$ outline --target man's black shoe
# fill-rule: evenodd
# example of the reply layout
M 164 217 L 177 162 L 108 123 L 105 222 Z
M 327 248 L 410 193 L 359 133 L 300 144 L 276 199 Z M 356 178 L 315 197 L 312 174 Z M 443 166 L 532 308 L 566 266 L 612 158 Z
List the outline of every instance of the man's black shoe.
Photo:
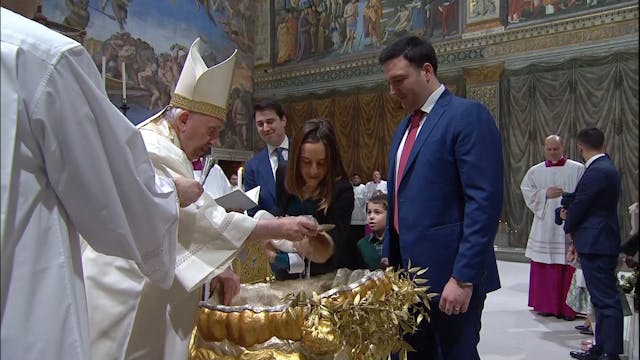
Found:
M 570 352 L 570 356 L 575 359 L 582 360 L 600 360 L 600 358 L 601 354 L 593 349 L 590 350 L 585 352 L 577 351 L 572 351 Z

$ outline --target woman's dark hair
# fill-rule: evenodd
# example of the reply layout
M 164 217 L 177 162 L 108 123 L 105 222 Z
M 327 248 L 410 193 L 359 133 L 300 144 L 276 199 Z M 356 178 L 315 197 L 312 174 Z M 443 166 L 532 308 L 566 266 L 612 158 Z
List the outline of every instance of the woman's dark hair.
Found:
M 289 150 L 289 158 L 285 182 L 286 191 L 303 199 L 304 195 L 303 189 L 306 184 L 304 179 L 300 170 L 300 155 L 303 144 L 308 143 L 321 143 L 325 146 L 327 173 L 325 178 L 321 181 L 315 194 L 312 194 L 312 198 L 320 200 L 319 210 L 327 211 L 331 204 L 333 192 L 336 180 L 341 179 L 347 179 L 347 173 L 344 167 L 341 157 L 334 128 L 332 124 L 326 119 L 315 118 L 306 121 L 302 127 L 293 138 L 293 143 Z

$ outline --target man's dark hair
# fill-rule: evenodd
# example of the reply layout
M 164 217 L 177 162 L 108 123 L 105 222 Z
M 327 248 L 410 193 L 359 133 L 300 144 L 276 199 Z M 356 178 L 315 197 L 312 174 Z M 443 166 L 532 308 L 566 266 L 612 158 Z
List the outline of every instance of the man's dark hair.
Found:
M 416 68 L 422 68 L 425 63 L 429 63 L 432 67 L 436 76 L 438 66 L 436 53 L 431 43 L 416 36 L 402 37 L 390 45 L 383 49 L 378 59 L 380 65 L 383 65 L 387 62 L 400 56 L 401 56 Z
M 273 99 L 266 98 L 258 101 L 254 106 L 254 118 L 256 112 L 260 111 L 271 110 L 275 112 L 279 118 L 282 118 L 285 114 L 284 110 L 281 104 Z
M 580 130 L 576 138 L 577 142 L 581 144 L 591 150 L 602 150 L 604 146 L 604 133 L 599 129 L 594 127 Z

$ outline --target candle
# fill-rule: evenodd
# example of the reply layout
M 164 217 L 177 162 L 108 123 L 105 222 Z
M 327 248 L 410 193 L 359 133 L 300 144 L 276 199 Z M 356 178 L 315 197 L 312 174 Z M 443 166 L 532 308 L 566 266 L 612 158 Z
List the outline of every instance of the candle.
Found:
M 242 186 L 243 181 L 243 177 L 242 179 L 243 173 L 243 167 L 239 167 L 238 172 L 237 170 L 238 184 L 238 188 L 242 190 L 243 190 L 243 184 Z
M 102 56 L 102 66 L 101 71 L 102 69 L 102 74 L 103 86 L 105 89 L 106 91 L 106 57 L 104 56 Z
M 122 92 L 123 102 L 126 102 L 126 78 L 125 63 L 123 60 L 122 65 L 122 71 L 121 69 L 122 75 Z

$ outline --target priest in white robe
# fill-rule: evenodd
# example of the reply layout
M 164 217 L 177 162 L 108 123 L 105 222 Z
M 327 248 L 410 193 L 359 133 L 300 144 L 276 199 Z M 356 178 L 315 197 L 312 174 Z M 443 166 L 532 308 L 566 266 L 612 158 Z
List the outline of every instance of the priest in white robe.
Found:
M 245 242 L 284 238 L 294 241 L 303 240 L 305 234 L 317 234 L 317 224 L 302 217 L 258 220 L 236 212 L 226 212 L 205 192 L 198 201 L 186 208 L 180 209 L 175 275 L 176 280 L 167 291 L 147 281 L 132 263 L 113 257 L 104 256 L 90 249 L 83 253 L 93 359 L 130 359 L 179 360 L 188 358 L 188 342 L 195 325 L 202 284 L 213 275 L 216 283 L 221 278 L 226 304 L 239 289 L 238 278 L 227 268 Z M 208 69 L 200 54 L 200 42 L 198 38 L 191 47 L 169 106 L 160 113 L 139 125 L 147 149 L 157 172 L 168 177 L 180 176 L 193 177 L 192 161 L 209 153 L 224 125 L 228 108 L 228 97 L 235 60 L 235 52 L 228 59 Z
M 568 248 L 568 244 L 562 226 L 555 223 L 555 209 L 561 206 L 562 192 L 573 192 L 584 170 L 582 164 L 564 157 L 564 149 L 561 138 L 556 135 L 550 135 L 545 139 L 544 146 L 545 161 L 537 164 L 530 168 L 523 179 L 521 185 L 522 193 L 527 206 L 534 215 L 526 250 L 525 255 L 531 259 L 529 297 L 528 305 L 541 315 L 546 316 L 551 315 L 569 320 L 575 318 L 576 314 L 566 303 L 566 297 L 574 270 L 572 266 L 568 265 L 566 257 Z
M 178 227 L 178 202 L 173 182 L 168 178 L 157 178 L 139 132 L 108 99 L 96 65 L 81 44 L 13 11 L 29 16 L 35 13 L 36 1 L 2 1 L 1 16 L 1 176 L 1 331 L 0 358 L 5 359 L 55 359 L 90 360 L 89 329 L 81 260 L 80 233 L 96 251 L 128 259 L 138 273 L 143 274 L 159 288 L 171 286 L 174 277 L 175 251 Z M 203 190 L 196 181 L 188 180 L 197 189 L 190 201 L 195 201 Z

